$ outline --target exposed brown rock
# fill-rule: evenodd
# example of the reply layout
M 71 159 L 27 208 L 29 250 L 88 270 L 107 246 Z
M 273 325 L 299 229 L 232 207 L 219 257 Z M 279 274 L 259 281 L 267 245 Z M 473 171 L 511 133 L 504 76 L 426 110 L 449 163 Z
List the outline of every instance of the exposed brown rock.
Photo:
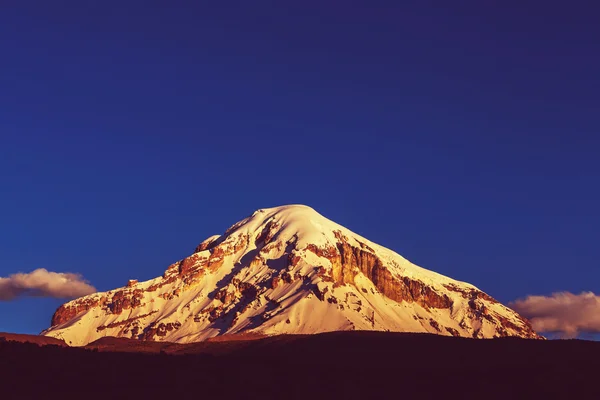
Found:
M 271 242 L 263 247 L 264 248 L 260 249 L 260 254 L 267 254 L 274 250 L 276 250 L 280 252 L 283 250 L 283 246 L 284 246 L 282 242 L 278 242 L 274 241 L 275 242 Z
M 224 261 L 225 253 L 225 252 L 224 248 L 220 247 L 216 247 L 216 248 L 211 249 L 211 253 L 207 263 L 207 269 L 208 269 L 213 272 L 219 269 L 222 265 Z
M 137 338 L 138 332 L 139 334 L 140 328 L 138 326 L 134 326 L 131 331 L 131 338 Z
M 242 297 L 246 299 L 254 299 L 258 296 L 259 290 L 256 286 L 250 283 L 246 282 L 241 282 L 237 287 L 241 293 Z
M 114 293 L 107 303 L 108 309 L 114 314 L 119 314 L 125 309 L 135 308 L 141 305 L 141 300 L 143 297 L 143 292 L 139 289 L 132 291 L 126 290 L 121 290 Z
M 328 246 L 324 248 L 319 247 L 311 243 L 307 245 L 306 250 L 310 251 L 317 255 L 318 256 L 323 257 L 328 259 L 332 259 L 338 255 L 335 247 L 331 246 Z
M 148 326 L 148 327 L 142 335 L 140 339 L 148 341 L 153 340 L 155 336 L 164 337 L 169 332 L 180 328 L 182 323 L 178 322 L 166 323 L 162 323 L 157 324 L 153 323 Z
M 273 289 L 277 288 L 279 283 L 281 279 L 278 277 L 273 277 L 271 281 L 271 288 Z
M 534 331 L 530 321 L 520 316 L 518 316 L 523 325 L 519 326 L 515 324 L 506 318 L 499 314 L 495 314 L 495 318 L 500 322 L 502 327 L 505 328 L 512 329 L 520 334 L 524 337 L 535 339 L 543 338 Z
M 222 315 L 224 310 L 222 306 L 220 306 L 213 308 L 209 313 L 208 321 L 213 322 L 216 320 Z
M 125 326 L 135 321 L 149 316 L 159 311 L 155 310 L 154 310 L 150 312 L 149 313 L 134 317 L 121 321 L 111 323 L 106 325 L 102 325 L 96 328 L 97 331 L 102 331 L 108 328 L 112 328 L 121 326 Z
M 453 336 L 458 337 L 460 337 L 460 333 L 455 329 L 450 327 L 445 327 L 444 329 Z
M 193 269 L 204 266 L 206 262 L 205 256 L 200 254 L 196 253 L 180 261 L 178 268 L 178 272 L 180 276 L 186 275 Z
M 195 249 L 195 253 L 211 249 L 212 248 L 219 244 L 219 240 L 222 238 L 220 237 L 216 238 L 210 238 L 199 244 Z
M 191 286 L 195 283 L 199 282 L 205 274 L 205 269 L 203 268 L 198 268 L 183 276 L 181 279 L 185 287 Z
M 213 272 L 217 270 L 222 266 L 225 257 L 232 255 L 242 250 L 247 247 L 248 243 L 248 235 L 242 235 L 232 244 L 232 240 L 228 241 L 227 240 L 221 243 L 215 247 L 210 249 L 210 255 L 208 259 L 206 264 L 206 268 Z
M 288 265 L 292 267 L 296 267 L 299 263 L 301 260 L 301 256 L 300 256 L 296 254 L 290 253 L 288 257 Z
M 484 302 L 495 304 L 500 304 L 497 300 L 482 291 L 472 288 L 461 288 L 454 285 L 451 284 L 443 286 L 449 290 L 460 294 L 463 298 L 468 299 L 468 305 L 472 312 L 472 317 L 477 320 L 486 320 L 497 327 L 498 337 L 509 336 L 508 328 L 513 331 L 524 337 L 531 338 L 542 338 L 535 331 L 528 320 L 517 314 L 514 316 L 521 322 L 521 326 L 516 324 L 499 314 L 489 310 L 486 306 Z M 479 332 L 474 332 L 474 337 L 478 337 Z
M 448 308 L 452 307 L 452 301 L 447 295 L 438 293 L 433 289 L 420 281 L 405 277 L 395 277 L 383 263 L 371 250 L 367 245 L 363 244 L 361 248 L 350 245 L 347 241 L 337 242 L 337 249 L 330 247 L 322 248 L 312 245 L 306 246 L 308 250 L 322 257 L 328 258 L 332 264 L 332 276 L 335 283 L 342 284 L 354 284 L 354 278 L 359 271 L 366 275 L 384 295 L 393 300 L 400 302 L 415 302 L 426 308 Z M 343 235 L 338 234 L 339 238 L 344 239 Z
M 447 289 L 454 292 L 459 293 L 466 299 L 483 299 L 491 303 L 500 303 L 492 297 L 485 293 L 481 291 L 472 288 L 468 289 L 462 288 L 452 284 L 442 285 Z
M 52 318 L 51 322 L 51 326 L 55 326 L 61 324 L 70 320 L 77 316 L 80 313 L 88 310 L 97 306 L 102 305 L 106 302 L 106 297 L 99 298 L 95 297 L 96 298 L 87 298 L 79 299 L 73 302 L 64 304 L 57 309 Z
M 230 291 L 228 287 L 225 287 L 221 289 L 215 294 L 215 299 L 220 301 L 225 305 L 227 305 L 231 303 L 235 298 L 235 293 Z
M 271 241 L 271 240 L 277 232 L 280 226 L 278 223 L 272 220 L 267 223 L 263 229 L 259 234 L 256 239 L 255 243 L 257 247 L 264 246 Z
M 281 275 L 281 278 L 284 282 L 288 283 L 292 283 L 294 280 L 293 276 L 288 271 L 284 271 Z

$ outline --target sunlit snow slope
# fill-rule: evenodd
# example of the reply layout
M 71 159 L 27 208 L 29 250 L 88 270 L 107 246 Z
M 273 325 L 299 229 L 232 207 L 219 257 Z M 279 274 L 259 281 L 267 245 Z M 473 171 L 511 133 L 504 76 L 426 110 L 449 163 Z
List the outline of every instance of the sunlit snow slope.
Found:
M 322 216 L 308 206 L 292 205 L 260 210 L 229 228 L 223 235 L 210 237 L 199 245 L 194 254 L 169 266 L 163 276 L 144 282 L 130 281 L 126 287 L 83 297 L 62 305 L 53 316 L 52 327 L 43 334 L 63 339 L 70 345 L 83 345 L 104 336 L 112 336 L 178 342 L 195 342 L 219 335 L 246 332 L 265 334 L 312 333 L 339 330 L 376 330 L 406 332 L 425 332 L 466 337 L 487 338 L 502 336 L 538 337 L 526 320 L 472 285 L 457 281 L 414 265 L 396 253 L 369 241 Z

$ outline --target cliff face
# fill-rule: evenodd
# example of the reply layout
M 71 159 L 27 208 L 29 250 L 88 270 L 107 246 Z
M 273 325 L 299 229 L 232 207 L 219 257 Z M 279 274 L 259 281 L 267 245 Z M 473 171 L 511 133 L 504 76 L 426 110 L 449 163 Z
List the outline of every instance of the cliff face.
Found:
M 407 332 L 427 332 L 447 335 L 483 338 L 505 336 L 539 338 L 526 320 L 472 285 L 451 279 L 414 265 L 397 254 L 373 243 L 332 222 L 306 206 L 287 206 L 258 211 L 230 228 L 223 235 L 211 237 L 200 244 L 192 255 L 169 266 L 162 276 L 146 282 L 130 281 L 125 287 L 84 297 L 65 304 L 56 311 L 46 335 L 64 339 L 68 344 L 81 345 L 105 336 L 118 336 L 149 340 L 192 342 L 227 333 L 252 332 L 267 334 L 292 333 L 312 333 L 336 330 L 380 330 Z

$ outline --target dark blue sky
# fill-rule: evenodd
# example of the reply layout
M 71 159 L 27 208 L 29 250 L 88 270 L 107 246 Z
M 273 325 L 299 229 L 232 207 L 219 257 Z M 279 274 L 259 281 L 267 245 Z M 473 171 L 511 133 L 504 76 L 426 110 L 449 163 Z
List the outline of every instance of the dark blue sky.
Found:
M 124 285 L 129 278 L 147 279 L 160 275 L 169 264 L 191 253 L 198 243 L 258 209 L 290 203 L 306 203 L 328 217 L 430 269 L 474 284 L 504 302 L 530 294 L 548 294 L 554 291 L 597 291 L 599 279 L 600 173 L 600 29 L 592 2 L 556 6 L 549 2 L 502 2 L 501 6 L 484 5 L 482 1 L 293 2 L 233 1 L 226 2 L 64 1 L 3 1 L 0 7 L 0 276 L 40 269 L 80 272 L 101 291 Z M 31 298 L 0 303 L 0 331 L 40 332 L 61 300 Z

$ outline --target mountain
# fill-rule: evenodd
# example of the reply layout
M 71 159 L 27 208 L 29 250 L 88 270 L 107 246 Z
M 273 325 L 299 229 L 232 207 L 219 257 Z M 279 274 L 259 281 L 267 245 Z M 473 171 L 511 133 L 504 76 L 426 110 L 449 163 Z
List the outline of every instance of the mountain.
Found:
M 212 236 L 200 244 L 192 255 L 169 266 L 162 276 L 145 282 L 129 281 L 125 287 L 83 297 L 64 304 L 54 314 L 51 327 L 42 334 L 65 340 L 70 345 L 84 345 L 105 336 L 110 336 L 184 343 L 201 341 L 219 335 L 244 333 L 249 335 L 306 334 L 330 331 L 367 330 L 406 332 L 425 332 L 446 335 L 480 338 L 515 336 L 527 338 L 539 338 L 527 320 L 472 285 L 452 279 L 415 265 L 396 253 L 372 242 L 329 220 L 308 206 L 293 205 L 259 210 L 231 227 L 222 235 Z

